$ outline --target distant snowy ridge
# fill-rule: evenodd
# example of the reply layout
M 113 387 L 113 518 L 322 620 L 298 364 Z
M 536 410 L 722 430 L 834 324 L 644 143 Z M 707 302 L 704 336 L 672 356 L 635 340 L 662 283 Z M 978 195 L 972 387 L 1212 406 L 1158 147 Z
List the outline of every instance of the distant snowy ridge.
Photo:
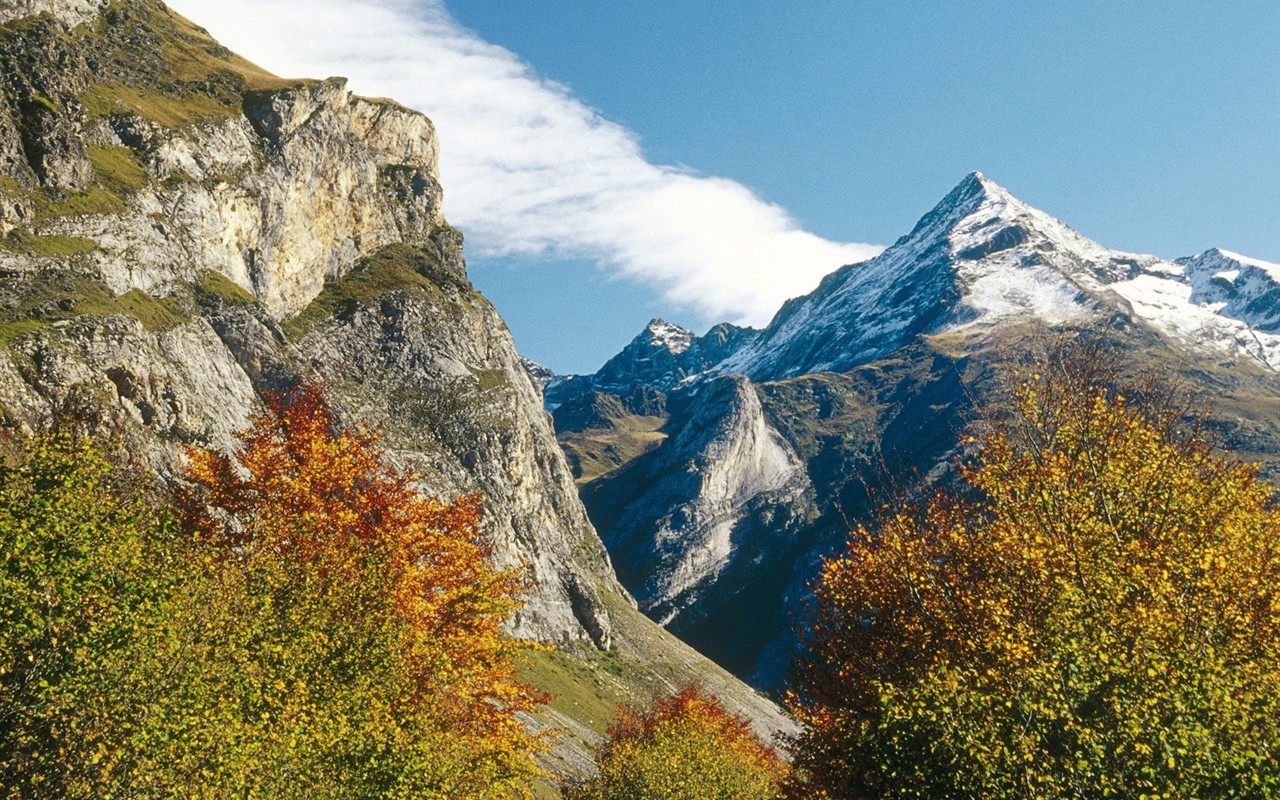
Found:
M 558 378 L 548 386 L 548 405 L 558 402 L 560 396 L 582 391 L 587 388 L 623 393 L 635 386 L 650 386 L 665 391 L 694 376 L 706 373 L 756 336 L 759 331 L 726 323 L 718 324 L 702 337 L 681 326 L 659 319 L 652 319 L 646 328 L 595 373 L 590 376 L 567 376 Z
M 917 335 L 983 330 L 1011 318 L 1037 318 L 1049 324 L 1082 323 L 1120 312 L 1189 348 L 1212 350 L 1222 358 L 1246 357 L 1280 370 L 1280 266 L 1218 250 L 1175 262 L 1109 249 L 1079 234 L 1060 221 L 1024 203 L 979 173 L 971 174 L 918 223 L 914 230 L 875 259 L 842 268 L 828 276 L 814 293 L 788 302 L 762 334 L 713 369 L 718 373 L 741 373 L 763 381 L 829 370 L 842 371 L 887 354 Z
M 1110 249 L 1078 233 L 1060 220 L 1026 204 L 977 171 L 967 176 L 907 234 L 876 258 L 836 269 L 810 294 L 787 301 L 763 331 L 723 324 L 702 335 L 657 318 L 594 375 L 557 378 L 547 393 L 549 407 L 559 395 L 583 390 L 583 385 L 617 393 L 642 384 L 665 391 L 703 376 L 741 373 L 759 382 L 827 371 L 843 372 L 887 355 L 921 335 L 956 333 L 980 336 L 1004 322 L 1029 318 L 1051 325 L 1102 323 L 1118 314 L 1152 330 L 1181 346 L 1224 360 L 1246 359 L 1280 371 L 1280 266 L 1220 249 L 1173 261 Z
M 1212 249 L 1200 255 L 1172 262 L 1156 262 L 1145 273 L 1111 287 L 1130 303 L 1135 315 L 1166 336 L 1188 347 L 1215 350 L 1225 359 L 1244 354 L 1274 370 L 1280 370 L 1280 265 L 1242 256 L 1220 249 Z

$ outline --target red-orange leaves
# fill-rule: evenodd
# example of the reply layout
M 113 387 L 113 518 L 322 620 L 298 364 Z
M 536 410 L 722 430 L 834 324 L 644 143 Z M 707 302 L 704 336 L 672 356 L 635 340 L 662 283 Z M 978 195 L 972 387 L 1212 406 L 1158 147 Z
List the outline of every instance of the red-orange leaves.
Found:
M 391 790 L 419 797 L 503 797 L 537 773 L 531 757 L 538 746 L 514 717 L 538 704 L 532 690 L 514 681 L 514 654 L 530 645 L 510 639 L 501 624 L 518 606 L 519 581 L 514 573 L 494 571 L 481 536 L 481 501 L 473 496 L 446 503 L 420 497 L 407 473 L 388 467 L 370 432 L 341 429 L 319 390 L 303 388 L 270 401 L 271 410 L 255 418 L 234 458 L 202 450 L 190 452 L 190 490 L 182 502 L 184 521 L 220 551 L 226 607 L 235 615 L 225 657 L 238 664 L 236 714 L 260 739 L 260 749 L 280 748 L 278 762 L 309 764 L 314 776 L 330 771 L 380 797 Z

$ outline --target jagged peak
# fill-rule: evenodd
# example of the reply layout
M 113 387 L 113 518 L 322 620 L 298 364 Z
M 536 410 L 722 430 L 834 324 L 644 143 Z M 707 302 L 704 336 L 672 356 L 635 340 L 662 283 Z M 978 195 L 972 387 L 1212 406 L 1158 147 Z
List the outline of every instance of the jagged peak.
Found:
M 974 171 L 965 176 L 929 213 L 922 217 L 910 233 L 902 237 L 895 243 L 894 247 L 909 246 L 916 249 L 946 238 L 964 221 L 985 210 L 985 217 L 1004 217 L 1009 218 L 1040 214 L 1018 199 L 1007 190 L 980 172 Z
M 1262 294 L 1273 294 L 1280 289 L 1280 265 L 1219 248 L 1213 248 L 1198 255 L 1179 259 L 1175 262 L 1181 267 L 1187 279 L 1203 299 L 1222 300 L 1224 295 L 1229 302 L 1236 294 L 1242 294 L 1252 301 Z M 1280 314 L 1273 298 L 1267 301 L 1265 309 L 1252 305 L 1244 310 L 1234 309 L 1236 315 L 1246 317 L 1255 327 L 1275 333 Z
M 1137 265 L 1148 266 L 1158 261 L 1158 257 L 1114 250 L 1084 236 L 1057 218 L 1028 204 L 980 172 L 973 172 L 967 176 L 919 222 L 910 234 L 899 240 L 895 247 L 905 246 L 907 257 L 936 245 L 944 246 L 954 259 L 961 261 L 975 260 L 1022 245 L 1029 249 L 1070 251 L 1082 262 L 1123 262 L 1124 268 L 1114 274 L 1100 275 L 1107 283 L 1125 276 Z
M 646 330 L 655 332 L 671 330 L 687 331 L 683 326 L 669 322 L 660 317 L 654 317 L 646 324 Z
M 1262 270 L 1280 280 L 1280 264 L 1275 263 L 1255 258 L 1222 248 L 1215 247 L 1195 256 L 1179 259 L 1177 263 L 1191 265 L 1227 262 L 1242 267 L 1254 267 Z
M 993 203 L 1024 205 L 1005 188 L 978 171 L 974 171 L 965 176 L 938 205 L 939 208 L 956 208 L 970 206 L 974 204 Z
M 1008 191 L 979 171 L 974 171 L 967 174 L 953 190 L 953 193 L 957 193 L 965 197 L 978 196 L 986 197 L 1003 195 L 1008 197 Z
M 652 346 L 660 346 L 675 354 L 680 354 L 688 349 L 696 337 L 694 332 L 679 325 L 668 322 L 660 318 L 654 318 L 648 324 L 643 332 L 637 337 L 637 341 Z

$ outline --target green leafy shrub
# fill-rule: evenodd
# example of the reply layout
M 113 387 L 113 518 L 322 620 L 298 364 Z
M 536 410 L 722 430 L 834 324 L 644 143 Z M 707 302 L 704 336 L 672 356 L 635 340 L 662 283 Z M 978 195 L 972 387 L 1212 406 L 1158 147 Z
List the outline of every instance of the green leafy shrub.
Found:
M 173 522 L 130 491 L 114 484 L 110 466 L 96 447 L 63 439 L 43 439 L 32 442 L 21 465 L 0 470 L 0 773 L 7 798 L 89 797 L 104 789 L 120 791 L 128 785 L 122 778 L 140 767 L 129 740 L 145 734 L 148 709 L 169 687 L 159 678 L 184 655 L 168 637 L 167 613 L 182 579 L 176 563 L 184 554 Z
M 787 764 L 752 732 L 747 721 L 728 713 L 718 700 L 689 687 L 676 694 L 659 699 L 647 712 L 624 711 L 610 729 L 608 739 L 597 758 L 598 775 L 568 786 L 565 793 L 569 800 L 767 800 L 780 797 L 780 787 L 787 773 Z

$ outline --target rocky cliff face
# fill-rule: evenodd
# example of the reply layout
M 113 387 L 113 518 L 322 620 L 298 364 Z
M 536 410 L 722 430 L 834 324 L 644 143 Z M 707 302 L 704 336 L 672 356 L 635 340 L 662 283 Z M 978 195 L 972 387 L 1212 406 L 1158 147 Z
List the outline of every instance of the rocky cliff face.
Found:
M 157 4 L 116 4 L 103 14 L 92 13 L 95 3 L 37 2 L 30 10 L 50 12 L 13 21 L 3 57 L 4 124 L 0 125 L 0 168 L 9 180 L 0 209 L 0 233 L 36 223 L 42 234 L 85 238 L 95 243 L 85 259 L 116 294 L 135 288 L 151 294 L 169 293 L 210 269 L 253 294 L 277 319 L 300 312 L 318 294 L 326 279 L 340 277 L 362 257 L 398 241 L 418 246 L 443 225 L 435 133 L 429 119 L 388 102 L 352 97 L 343 79 L 285 83 L 242 64 L 188 23 Z M 54 192 L 45 197 L 22 192 L 38 188 Z M 89 30 L 68 31 L 78 20 Z
M 519 634 L 609 647 L 612 629 L 600 592 L 623 593 L 579 501 L 536 390 L 520 365 L 510 335 L 492 306 L 467 281 L 459 236 L 443 219 L 435 132 L 427 118 L 388 102 L 355 98 L 341 79 L 285 83 L 253 69 L 156 2 L 101 4 L 65 1 L 6 5 L 0 47 L 0 269 L 5 273 L 1 336 L 11 356 L 0 360 L 0 410 L 7 428 L 29 431 L 61 423 L 119 436 L 165 476 L 174 475 L 185 444 L 229 447 L 265 391 L 305 380 L 325 384 L 348 419 L 381 426 L 395 457 L 421 473 L 424 489 L 442 496 L 481 491 L 498 559 L 530 569 L 530 601 L 512 625 Z
M 599 592 L 623 593 L 608 569 L 609 560 L 577 499 L 571 474 L 555 447 L 550 420 L 540 407 L 540 396 L 519 361 L 510 336 L 494 308 L 462 279 L 444 273 L 383 295 L 374 303 L 345 308 L 308 326 L 295 341 L 317 379 L 365 421 L 379 425 L 399 456 L 423 476 L 424 488 L 437 496 L 479 491 L 484 497 L 498 559 L 509 566 L 526 566 L 532 579 L 528 604 L 515 620 L 516 632 L 556 640 L 573 639 L 584 630 L 599 647 L 610 646 L 611 624 Z M 438 262 L 401 244 L 370 261 L 368 270 L 412 269 L 415 276 L 430 272 Z M 321 295 L 321 303 L 344 290 L 341 282 Z
M 688 407 L 676 410 L 670 436 L 659 450 L 593 486 L 587 498 L 610 537 L 607 541 L 622 579 L 631 585 L 643 610 L 667 626 L 682 617 L 700 617 L 699 596 L 715 584 L 724 589 L 722 579 L 732 557 L 750 560 L 777 546 L 769 539 L 786 538 L 788 525 L 805 519 L 811 488 L 800 459 L 786 441 L 769 425 L 754 387 L 742 376 L 728 376 L 708 382 L 674 398 Z
M 552 695 L 564 695 L 529 724 L 558 729 L 552 765 L 584 770 L 615 706 L 645 701 L 655 689 L 699 682 L 768 734 L 791 727 L 778 708 L 641 616 L 613 573 L 607 553 L 585 513 L 535 382 L 493 306 L 469 285 L 460 236 L 443 218 L 435 133 L 429 119 L 391 103 L 352 96 L 343 80 L 282 81 L 234 55 L 156 0 L 0 0 L 0 349 L 0 451 L 21 434 L 58 427 L 113 437 L 119 457 L 150 466 L 165 481 L 176 482 L 187 445 L 229 449 L 265 394 L 303 381 L 322 384 L 345 421 L 379 427 L 390 457 L 419 474 L 423 491 L 446 497 L 475 492 L 483 494 L 487 528 L 498 562 L 528 570 L 527 604 L 510 623 L 514 633 L 566 645 L 527 664 L 528 678 Z
M 42 14 L 47 14 L 71 27 L 93 20 L 109 0 L 4 0 L 0 5 L 0 23 L 6 23 L 14 20 L 27 18 Z

